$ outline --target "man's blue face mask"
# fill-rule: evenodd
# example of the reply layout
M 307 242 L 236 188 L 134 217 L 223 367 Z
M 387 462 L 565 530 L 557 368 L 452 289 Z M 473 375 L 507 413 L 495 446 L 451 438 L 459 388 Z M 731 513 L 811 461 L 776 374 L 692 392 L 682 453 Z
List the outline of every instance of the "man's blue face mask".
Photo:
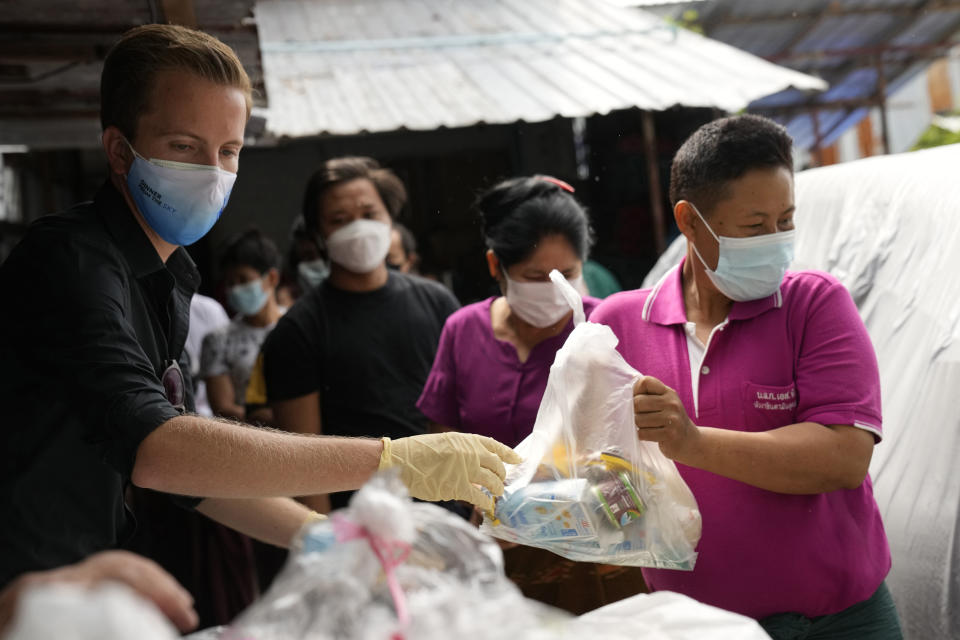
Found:
M 134 202 L 148 224 L 162 239 L 173 245 L 184 246 L 192 244 L 208 233 L 219 218 L 227 202 L 237 175 L 214 166 L 144 158 L 127 142 L 135 157 L 126 177 L 127 185 Z

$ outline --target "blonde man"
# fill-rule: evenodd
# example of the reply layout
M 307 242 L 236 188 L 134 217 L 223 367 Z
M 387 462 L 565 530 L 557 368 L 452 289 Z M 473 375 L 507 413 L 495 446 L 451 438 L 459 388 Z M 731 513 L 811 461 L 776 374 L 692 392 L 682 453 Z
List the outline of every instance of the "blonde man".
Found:
M 312 512 L 288 497 L 356 489 L 379 468 L 398 467 L 412 494 L 425 499 L 488 500 L 473 483 L 502 492 L 503 460 L 514 461 L 514 452 L 494 441 L 465 436 L 430 441 L 431 436 L 391 440 L 306 437 L 252 428 L 193 415 L 191 391 L 180 362 L 187 333 L 189 302 L 199 283 L 198 272 L 183 247 L 201 238 L 220 217 L 235 179 L 251 104 L 250 82 L 232 49 L 204 33 L 172 25 L 149 25 L 127 32 L 106 57 L 101 84 L 102 143 L 110 174 L 93 201 L 38 221 L 0 269 L 0 294 L 21 302 L 17 314 L 0 314 L 0 399 L 6 411 L 0 446 L 0 587 L 22 573 L 72 564 L 93 553 L 124 545 L 134 526 L 123 500 L 129 484 L 185 497 L 180 500 L 217 521 L 266 542 L 285 547 Z

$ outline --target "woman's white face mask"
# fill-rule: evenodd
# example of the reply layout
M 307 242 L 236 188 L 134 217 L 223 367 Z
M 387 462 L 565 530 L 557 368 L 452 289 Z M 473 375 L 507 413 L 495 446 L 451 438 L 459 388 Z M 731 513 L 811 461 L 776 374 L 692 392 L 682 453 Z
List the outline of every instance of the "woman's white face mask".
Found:
M 535 327 L 544 328 L 557 324 L 562 318 L 571 312 L 571 307 L 565 300 L 557 287 L 551 282 L 519 282 L 511 279 L 504 268 L 503 273 L 506 280 L 506 288 L 505 297 L 512 312 L 516 313 L 522 320 Z M 568 280 L 578 291 L 583 289 L 583 279 L 581 275 Z

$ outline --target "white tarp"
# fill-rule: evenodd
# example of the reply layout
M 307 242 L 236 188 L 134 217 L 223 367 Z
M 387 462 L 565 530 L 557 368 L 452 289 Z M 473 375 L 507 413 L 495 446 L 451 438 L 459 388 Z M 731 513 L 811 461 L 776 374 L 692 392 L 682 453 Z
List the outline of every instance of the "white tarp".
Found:
M 884 440 L 874 450 L 871 473 L 893 556 L 893 568 L 888 581 L 909 639 L 960 638 L 960 476 L 957 472 L 960 449 L 960 411 L 955 403 L 960 395 L 960 144 L 923 151 L 875 158 L 801 172 L 796 176 L 797 242 L 794 269 L 819 269 L 832 273 L 850 289 L 871 336 L 879 361 L 882 387 Z M 646 286 L 682 257 L 686 241 L 679 237 L 644 281 Z

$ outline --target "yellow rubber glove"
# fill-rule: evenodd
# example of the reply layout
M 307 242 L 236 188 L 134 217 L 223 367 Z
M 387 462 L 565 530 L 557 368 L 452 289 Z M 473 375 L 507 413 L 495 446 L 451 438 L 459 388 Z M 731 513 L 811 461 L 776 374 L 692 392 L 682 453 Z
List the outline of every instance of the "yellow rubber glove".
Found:
M 382 438 L 383 448 L 378 469 L 399 468 L 401 478 L 413 497 L 428 501 L 455 500 L 468 501 L 487 511 L 492 511 L 494 502 L 475 485 L 483 486 L 495 496 L 503 495 L 505 473 L 504 462 L 518 464 L 523 461 L 512 449 L 489 437 L 455 432 L 410 436 L 393 441 L 386 437 Z
M 320 513 L 316 511 L 310 511 L 304 520 L 303 525 L 311 524 L 315 522 L 323 521 L 328 519 L 327 515 Z

